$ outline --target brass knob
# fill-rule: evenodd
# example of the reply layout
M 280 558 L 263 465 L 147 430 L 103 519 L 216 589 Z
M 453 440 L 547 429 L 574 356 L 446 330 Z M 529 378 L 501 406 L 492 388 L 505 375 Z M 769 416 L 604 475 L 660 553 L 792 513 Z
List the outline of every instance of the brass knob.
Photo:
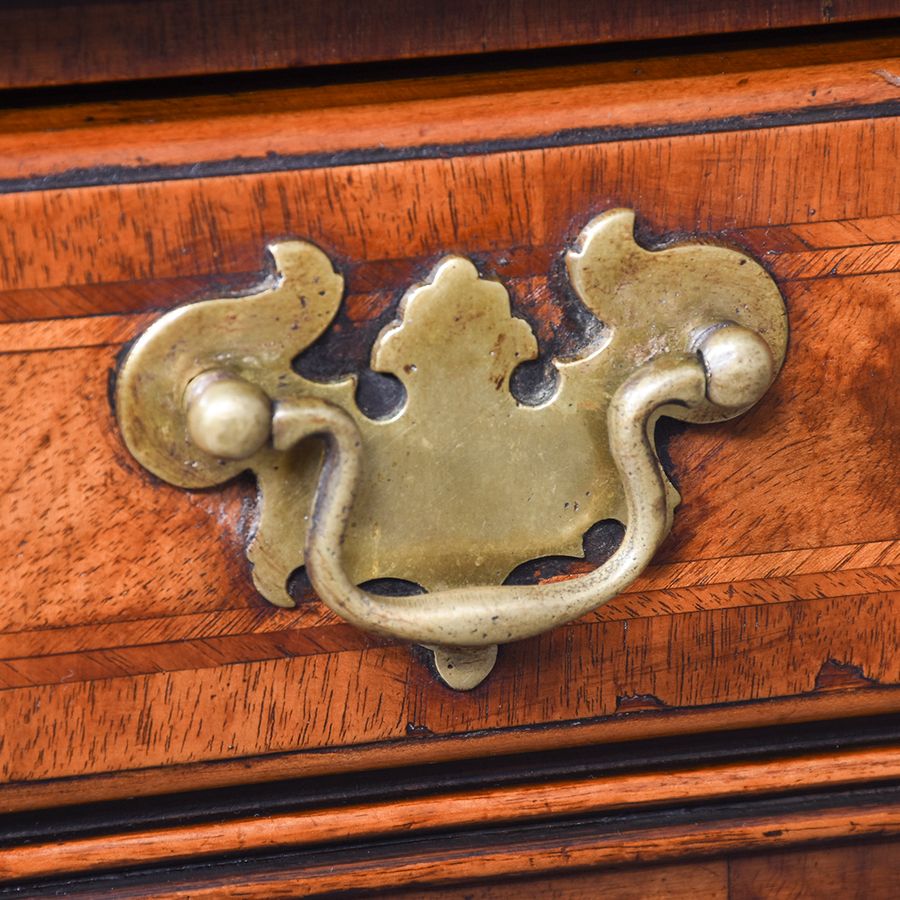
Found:
M 776 373 L 776 366 L 769 343 L 757 332 L 732 323 L 726 323 L 707 331 L 701 336 L 697 347 L 703 360 L 707 375 L 706 393 L 709 400 L 718 406 L 730 410 L 735 410 L 755 404 L 769 387 Z
M 205 453 L 218 458 L 232 460 L 247 459 L 259 451 L 270 437 L 272 412 L 270 399 L 259 387 L 227 371 L 213 370 L 202 373 L 189 383 L 185 392 L 187 428 L 191 440 Z

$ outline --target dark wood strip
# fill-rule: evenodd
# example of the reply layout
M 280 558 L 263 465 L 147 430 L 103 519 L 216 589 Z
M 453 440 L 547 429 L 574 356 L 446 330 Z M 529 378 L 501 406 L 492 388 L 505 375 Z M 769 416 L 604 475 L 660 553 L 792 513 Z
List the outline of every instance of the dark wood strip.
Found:
M 416 886 L 448 885 L 473 880 L 545 873 L 691 859 L 743 852 L 770 852 L 805 845 L 846 840 L 882 839 L 900 834 L 900 800 L 895 789 L 862 789 L 796 797 L 709 803 L 695 808 L 619 814 L 583 815 L 576 820 L 462 831 L 409 840 L 403 838 L 309 851 L 262 855 L 245 854 L 179 866 L 125 870 L 116 877 L 116 897 L 298 897 L 341 891 L 374 892 Z M 11 884 L 4 893 L 16 890 L 96 891 L 102 884 L 93 878 Z M 122 860 L 111 846 L 104 862 L 113 870 Z M 266 825 L 264 819 L 256 824 L 261 833 Z
M 137 866 L 188 860 L 194 864 L 203 857 L 265 852 L 386 837 L 401 830 L 407 835 L 426 835 L 430 832 L 492 827 L 505 824 L 525 830 L 536 821 L 590 816 L 615 810 L 703 803 L 738 797 L 743 799 L 803 788 L 807 792 L 864 784 L 868 787 L 900 779 L 900 747 L 847 751 L 813 757 L 789 758 L 667 770 L 663 779 L 658 772 L 617 775 L 603 779 L 569 780 L 470 791 L 304 811 L 98 836 L 78 837 L 0 848 L 0 880 L 34 879 L 119 866 Z M 900 817 L 894 827 L 900 832 Z
M 888 732 L 880 732 L 869 743 L 894 740 L 896 716 L 900 711 L 900 689 L 883 686 L 848 692 L 842 689 L 817 691 L 797 697 L 768 699 L 703 709 L 648 709 L 591 720 L 564 721 L 461 735 L 439 736 L 414 723 L 408 723 L 405 738 L 358 746 L 326 748 L 315 751 L 270 752 L 256 757 L 231 759 L 12 783 L 0 786 L 0 814 L 63 808 L 62 816 L 71 816 L 70 807 L 93 802 L 118 802 L 121 797 L 144 798 L 167 793 L 245 787 L 254 801 L 285 796 L 277 784 L 270 790 L 265 786 L 283 779 L 313 778 L 316 785 L 325 784 L 338 772 L 357 780 L 366 771 L 365 784 L 372 784 L 371 771 L 415 765 L 420 776 L 423 765 L 454 763 L 478 781 L 495 757 L 552 750 L 578 753 L 595 743 L 603 747 L 621 741 L 650 741 L 647 746 L 659 751 L 669 741 L 687 738 L 685 761 L 696 760 L 699 746 L 703 752 L 718 745 L 718 734 L 741 729 L 737 745 L 745 749 L 755 744 L 756 736 L 769 734 L 768 728 L 791 723 L 789 731 L 824 728 L 823 734 L 833 734 L 834 745 L 856 746 L 872 737 L 861 716 L 887 722 Z M 817 724 L 842 716 L 837 733 Z M 772 752 L 783 752 L 789 747 L 782 735 L 771 746 Z M 626 758 L 634 763 L 636 744 L 625 745 Z M 570 774 L 579 769 L 567 760 L 558 771 Z M 133 818 L 136 809 L 154 809 L 145 802 L 129 811 Z M 470 762 L 475 757 L 481 759 L 477 768 Z M 814 741 L 808 747 L 825 746 Z M 698 745 L 697 733 L 705 734 Z
M 760 0 L 750 0 L 737 6 L 727 0 L 704 0 L 663 12 L 653 0 L 637 0 L 624 6 L 611 0 L 585 4 L 575 0 L 512 0 L 486 5 L 474 0 L 460 0 L 448 7 L 426 7 L 404 0 L 379 4 L 378 8 L 313 0 L 300 7 L 286 0 L 147 0 L 137 5 L 119 0 L 92 0 L 74 5 L 43 0 L 33 3 L 5 3 L 0 16 L 0 87 L 5 88 L 341 64 L 672 37 L 853 22 L 897 14 L 892 0 L 831 0 L 825 7 L 817 0 L 784 0 L 775 7 Z

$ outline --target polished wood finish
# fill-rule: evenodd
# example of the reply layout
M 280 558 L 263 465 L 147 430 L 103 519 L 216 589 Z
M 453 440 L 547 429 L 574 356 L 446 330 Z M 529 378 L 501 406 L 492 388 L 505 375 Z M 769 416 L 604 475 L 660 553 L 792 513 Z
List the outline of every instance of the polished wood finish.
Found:
M 742 126 L 756 125 L 754 117 L 779 115 L 790 123 L 816 113 L 833 116 L 836 107 L 846 110 L 896 101 L 900 38 L 888 34 L 873 39 L 823 39 L 800 45 L 735 47 L 719 53 L 682 53 L 649 57 L 640 55 L 609 61 L 425 77 L 245 91 L 238 94 L 198 94 L 180 97 L 65 103 L 0 110 L 0 182 L 7 190 L 98 183 L 190 176 L 203 167 L 212 173 L 327 166 L 378 155 L 411 156 L 435 145 L 483 147 L 486 142 L 585 142 L 627 137 L 631 129 L 697 129 L 700 121 L 719 129 L 735 116 L 747 117 Z
M 491 740 L 512 749 L 684 731 L 685 714 L 702 715 L 705 728 L 900 709 L 900 484 L 888 475 L 895 464 L 899 395 L 890 389 L 897 329 L 899 184 L 896 88 L 883 40 L 872 42 L 872 60 L 764 71 L 758 89 L 698 73 L 677 133 L 588 134 L 570 146 L 466 146 L 453 122 L 438 126 L 446 147 L 419 158 L 194 176 L 137 166 L 128 183 L 42 187 L 40 179 L 0 195 L 1 530 L 9 561 L 4 604 L 0 607 L 0 716 L 18 724 L 0 747 L 1 801 L 8 808 L 486 752 Z M 186 493 L 153 482 L 123 449 L 106 397 L 117 351 L 153 317 L 151 312 L 200 295 L 247 288 L 263 268 L 262 248 L 268 240 L 291 234 L 315 241 L 339 261 L 349 292 L 339 321 L 309 364 L 322 378 L 365 365 L 369 346 L 406 285 L 420 279 L 444 252 L 469 253 L 510 286 L 516 312 L 530 319 L 548 355 L 570 353 L 578 344 L 570 302 L 559 282 L 558 259 L 590 215 L 615 204 L 636 207 L 642 241 L 704 234 L 755 252 L 776 276 L 787 298 L 793 336 L 787 366 L 767 398 L 738 424 L 672 429 L 663 438 L 685 501 L 655 563 L 624 595 L 580 622 L 503 650 L 494 676 L 465 696 L 447 692 L 408 649 L 364 636 L 306 597 L 297 611 L 273 610 L 252 590 L 240 546 L 247 538 L 252 487 L 242 481 L 217 492 Z M 548 125 L 638 121 L 635 108 L 658 84 L 599 85 L 570 108 L 571 87 L 548 88 L 546 109 L 559 91 L 559 117 Z M 511 108 L 510 135 L 524 135 L 536 125 L 505 91 L 480 97 L 476 123 Z M 32 134 L 32 171 L 66 175 L 53 145 L 34 143 L 33 132 L 9 129 L 0 142 Z M 395 124 L 377 102 L 346 110 L 390 146 Z M 128 153 L 162 159 L 165 129 L 149 123 Z M 79 171 L 94 153 L 105 162 L 91 129 L 67 123 L 88 142 L 72 153 Z M 834 82 L 844 121 L 818 104 L 813 86 Z M 256 146 L 291 130 L 272 105 Z M 184 109 L 219 135 L 225 119 L 202 106 Z M 173 150 L 198 163 L 216 161 L 215 143 L 203 156 L 199 142 Z M 105 123 L 107 143 L 130 123 Z M 782 120 L 757 117 L 770 102 Z
M 546 834 L 516 843 L 441 847 L 436 841 L 397 857 L 384 856 L 337 862 L 326 859 L 292 867 L 286 862 L 275 871 L 254 871 L 242 859 L 240 867 L 192 873 L 193 877 L 166 877 L 166 882 L 130 887 L 127 882 L 116 885 L 116 897 L 197 898 L 273 898 L 326 895 L 342 891 L 356 891 L 368 897 L 383 892 L 393 895 L 406 886 L 418 892 L 425 886 L 490 879 L 514 878 L 527 871 L 534 874 L 668 862 L 725 853 L 772 852 L 815 841 L 875 839 L 900 835 L 900 805 L 871 810 L 848 808 L 698 824 L 652 827 L 623 834 Z M 895 853 L 898 847 L 896 840 L 891 848 Z M 881 876 L 870 880 L 877 885 Z
M 236 819 L 188 826 L 133 831 L 129 833 L 0 848 L 0 879 L 37 878 L 102 868 L 119 859 L 131 866 L 234 853 L 292 848 L 379 837 L 402 832 L 409 836 L 440 830 L 471 828 L 510 823 L 525 825 L 535 820 L 666 803 L 695 803 L 726 798 L 738 799 L 798 789 L 809 790 L 900 780 L 900 749 L 889 747 L 807 757 L 737 763 L 616 776 L 600 780 L 571 780 L 420 797 L 268 816 Z
M 887 0 L 782 0 L 776 5 L 759 0 L 700 0 L 663 9 L 653 0 L 634 0 L 626 4 L 605 0 L 586 3 L 581 0 L 508 0 L 486 4 L 477 0 L 459 0 L 451 4 L 424 4 L 403 0 L 390 0 L 376 5 L 314 0 L 144 0 L 139 5 L 122 0 L 89 0 L 76 4 L 47 0 L 38 3 L 17 1 L 0 7 L 0 88 L 151 78 L 467 54 L 735 32 L 862 21 L 897 15 L 896 3 Z
M 848 900 L 894 900 L 900 872 L 900 845 L 895 842 L 880 842 L 725 857 L 686 863 L 582 871 L 573 874 L 533 875 L 518 873 L 509 879 L 468 881 L 453 887 L 417 886 L 404 890 L 389 887 L 369 892 L 367 896 L 443 900 L 506 900 L 510 898 L 554 896 L 566 900 L 589 900 L 601 896 L 622 900 L 737 900 L 772 900 L 779 897 L 795 900 L 820 900 L 824 897 L 839 896 Z M 166 888 L 130 889 L 116 896 L 195 896 L 170 885 Z M 238 896 L 281 896 L 264 893 L 270 884 L 250 888 L 250 893 L 238 893 L 248 886 L 222 888 Z M 214 887 L 211 896 L 229 896 Z M 67 896 L 85 896 L 73 890 Z M 127 890 L 118 885 L 117 892 Z
M 762 900 L 774 897 L 790 897 L 799 900 L 818 900 L 823 897 L 836 896 L 856 900 L 891 900 L 897 895 L 897 886 L 900 882 L 900 846 L 896 843 L 877 843 L 784 852 L 776 854 L 738 858 L 728 861 L 730 900 Z
M 705 734 L 704 744 L 721 731 L 757 727 L 761 722 L 758 704 L 734 704 L 723 710 L 717 708 L 668 710 L 655 708 L 651 698 L 637 698 L 630 705 L 642 715 L 618 715 L 590 721 L 562 722 L 535 729 L 524 728 L 454 736 L 429 735 L 413 728 L 408 733 L 420 739 L 350 747 L 323 748 L 314 753 L 281 752 L 255 757 L 250 764 L 243 759 L 161 766 L 91 776 L 88 780 L 78 776 L 34 783 L 23 781 L 2 786 L 0 813 L 14 813 L 34 809 L 71 806 L 93 801 L 110 801 L 122 797 L 149 797 L 185 789 L 186 784 L 196 790 L 218 789 L 248 783 L 277 784 L 285 779 L 398 768 L 425 762 L 448 764 L 501 754 L 516 754 L 560 748 L 602 747 L 613 742 L 678 738 L 685 735 Z M 872 691 L 853 691 L 853 708 L 848 711 L 847 694 L 830 684 L 829 689 L 794 698 L 767 700 L 763 724 L 815 723 L 838 715 L 852 718 L 895 713 L 900 705 L 900 689 L 880 687 Z M 847 678 L 837 670 L 837 687 Z
M 476 897 L 480 900 L 503 900 L 528 896 L 551 896 L 568 900 L 591 900 L 599 896 L 625 900 L 675 900 L 701 897 L 705 900 L 771 900 L 775 898 L 810 900 L 839 896 L 848 900 L 894 900 L 900 880 L 900 846 L 895 843 L 877 843 L 790 851 L 763 855 L 741 856 L 680 865 L 654 866 L 541 878 L 524 878 L 502 883 L 479 882 L 453 888 L 415 889 L 415 895 L 433 900 L 459 900 Z
M 0 895 L 117 897 L 476 896 L 783 898 L 833 896 L 893 900 L 900 873 L 900 481 L 895 477 L 900 424 L 896 361 L 900 356 L 900 44 L 887 26 L 866 36 L 834 30 L 724 46 L 624 45 L 549 64 L 546 53 L 492 66 L 301 72 L 274 78 L 179 85 L 0 95 L 0 542 L 6 562 L 0 629 Z M 561 255 L 591 215 L 617 204 L 637 209 L 638 239 L 651 248 L 690 236 L 749 250 L 774 274 L 788 302 L 792 338 L 785 369 L 763 402 L 740 421 L 712 427 L 661 426 L 657 437 L 684 498 L 671 535 L 646 573 L 618 599 L 570 626 L 502 650 L 495 673 L 469 695 L 442 688 L 421 653 L 363 634 L 330 614 L 298 578 L 296 611 L 271 608 L 253 590 L 242 549 L 253 527 L 254 484 L 245 477 L 218 491 L 186 493 L 152 480 L 125 451 L 108 401 L 119 353 L 165 309 L 201 297 L 249 290 L 266 271 L 265 243 L 291 235 L 314 241 L 334 258 L 348 285 L 336 325 L 296 363 L 308 378 L 364 371 L 371 346 L 404 291 L 450 251 L 472 256 L 484 274 L 502 279 L 548 358 L 578 352 L 581 316 L 564 282 Z M 467 16 L 468 3 L 398 20 L 403 4 L 372 6 L 348 27 L 345 7 L 227 0 L 199 27 L 205 0 L 181 4 L 177 31 L 160 0 L 126 5 L 94 1 L 76 7 L 6 5 L 0 18 L 0 87 L 224 71 L 657 37 L 887 15 L 882 3 L 701 3 L 675 14 L 642 4 L 516 4 Z M 609 534 L 587 542 L 587 559 L 536 562 L 531 575 L 545 581 L 586 571 L 602 557 Z
M 422 897 L 431 900 L 508 900 L 519 900 L 523 897 L 553 897 L 562 900 L 592 900 L 599 896 L 623 900 L 728 900 L 728 864 L 724 859 L 691 864 L 648 866 L 636 870 L 631 868 L 599 872 L 593 871 L 571 875 L 540 877 L 525 877 L 499 882 L 477 882 L 450 888 L 415 888 L 411 891 L 394 893 L 396 897 Z

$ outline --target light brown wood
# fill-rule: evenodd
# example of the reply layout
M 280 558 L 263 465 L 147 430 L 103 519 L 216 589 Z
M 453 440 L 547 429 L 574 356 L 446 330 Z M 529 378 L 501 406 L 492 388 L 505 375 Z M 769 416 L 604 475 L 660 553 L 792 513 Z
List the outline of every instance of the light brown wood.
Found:
M 514 823 L 654 804 L 705 802 L 725 797 L 739 799 L 762 794 L 885 781 L 900 778 L 900 748 L 889 748 L 829 754 L 825 756 L 712 766 L 618 776 L 605 779 L 553 782 L 539 785 L 517 786 L 346 807 L 152 830 L 0 849 L 0 879 L 37 878 L 100 868 L 117 859 L 132 866 L 223 854 L 306 846 L 344 840 L 371 838 L 399 832 L 409 835 L 437 830 Z

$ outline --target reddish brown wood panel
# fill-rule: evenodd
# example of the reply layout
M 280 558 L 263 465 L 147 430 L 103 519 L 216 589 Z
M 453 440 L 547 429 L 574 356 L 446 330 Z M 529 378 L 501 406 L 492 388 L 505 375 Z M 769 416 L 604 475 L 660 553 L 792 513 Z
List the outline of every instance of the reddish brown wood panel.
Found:
M 81 103 L 0 110 L 0 183 L 10 188 L 33 182 L 45 186 L 48 175 L 75 183 L 136 177 L 131 170 L 164 165 L 173 178 L 185 176 L 179 167 L 231 163 L 231 168 L 266 167 L 273 169 L 322 163 L 322 155 L 353 151 L 411 153 L 411 148 L 504 141 L 537 139 L 544 134 L 549 142 L 575 132 L 595 132 L 599 138 L 611 130 L 686 127 L 722 117 L 772 115 L 790 120 L 828 110 L 877 105 L 899 100 L 896 80 L 900 71 L 900 38 L 889 35 L 867 40 L 823 40 L 808 44 L 626 59 L 586 64 L 385 81 L 248 91 L 236 94 Z M 96 169 L 110 166 L 117 169 L 94 174 Z
M 808 270 L 809 256 L 786 256 L 808 248 L 791 229 L 849 219 L 890 233 L 897 216 L 897 185 L 892 176 L 900 137 L 894 117 L 745 131 L 731 131 L 458 157 L 341 166 L 291 171 L 6 194 L 0 196 L 0 235 L 5 249 L 0 264 L 0 291 L 80 292 L 82 303 L 113 288 L 115 300 L 98 301 L 85 312 L 121 312 L 172 305 L 184 299 L 184 289 L 148 295 L 144 281 L 187 278 L 196 293 L 198 275 L 247 279 L 264 265 L 264 244 L 285 234 L 308 235 L 334 257 L 347 277 L 348 304 L 370 320 L 383 313 L 395 291 L 418 279 L 442 253 L 479 253 L 485 269 L 503 278 L 532 275 L 517 286 L 515 301 L 541 309 L 559 303 L 540 286 L 550 267 L 593 214 L 617 204 L 636 208 L 642 235 L 651 241 L 689 233 L 766 244 L 764 260 L 780 275 L 801 281 L 830 270 Z M 894 248 L 873 237 L 874 251 L 854 250 L 847 269 L 833 260 L 834 275 L 890 272 Z M 778 225 L 787 245 L 762 233 Z M 829 165 L 827 173 L 803 160 Z
M 684 862 L 696 858 L 728 856 L 746 852 L 766 853 L 814 842 L 895 838 L 900 832 L 900 807 L 893 805 L 875 809 L 837 808 L 813 812 L 650 827 L 621 832 L 587 832 L 559 834 L 550 829 L 507 841 L 448 845 L 445 837 L 399 848 L 393 853 L 361 855 L 354 859 L 311 860 L 307 865 L 286 863 L 254 870 L 246 859 L 225 873 L 212 867 L 185 873 L 174 871 L 164 883 L 116 885 L 116 897 L 152 897 L 158 900 L 222 898 L 284 898 L 354 891 L 366 896 L 400 895 L 403 888 L 420 897 L 428 888 L 521 877 L 523 873 L 553 876 L 642 865 L 634 875 L 638 880 L 646 864 Z M 882 881 L 876 874 L 868 882 L 876 887 Z M 478 896 L 476 887 L 468 896 Z
M 431 900 L 520 900 L 524 897 L 553 897 L 559 900 L 593 900 L 600 896 L 620 900 L 728 900 L 728 868 L 725 860 L 713 860 L 698 863 L 663 866 L 648 866 L 638 869 L 627 869 L 538 878 L 517 878 L 497 883 L 478 882 L 452 888 L 414 888 L 407 892 L 395 893 L 396 897 L 422 897 Z
M 548 733 L 557 745 L 601 738 L 628 722 L 633 736 L 684 731 L 684 715 L 703 714 L 707 727 L 782 721 L 828 707 L 830 716 L 900 708 L 900 483 L 894 477 L 900 397 L 895 390 L 900 286 L 899 121 L 881 109 L 878 117 L 760 127 L 709 132 L 701 123 L 691 133 L 422 159 L 0 194 L 0 376 L 5 387 L 0 402 L 0 540 L 9 560 L 0 615 L 0 719 L 17 724 L 3 735 L 0 770 L 9 804 L 28 804 L 28 784 L 86 774 L 128 778 L 67 786 L 69 800 L 134 791 L 139 771 L 159 785 L 157 768 L 329 750 L 314 762 L 328 772 L 386 748 L 425 759 L 484 753 L 484 739 L 446 743 L 474 731 L 508 741 L 534 727 L 586 721 Z M 202 293 L 252 285 L 267 241 L 289 234 L 312 240 L 331 254 L 348 279 L 345 311 L 328 346 L 359 367 L 397 296 L 446 252 L 473 254 L 482 269 L 508 283 L 516 310 L 533 322 L 545 349 L 560 352 L 576 337 L 554 266 L 591 215 L 616 205 L 634 206 L 645 242 L 692 233 L 748 248 L 772 270 L 787 296 L 793 335 L 785 369 L 764 402 L 737 423 L 677 430 L 666 443 L 685 500 L 654 566 L 620 598 L 568 628 L 504 649 L 492 678 L 468 696 L 447 692 L 406 648 L 370 639 L 311 602 L 294 611 L 275 610 L 255 595 L 243 556 L 254 488 L 244 481 L 220 491 L 188 493 L 153 482 L 121 446 L 105 393 L 118 350 L 152 320 L 151 311 Z M 62 788 L 38 784 L 33 803 L 60 802 Z M 272 777 L 237 763 L 221 779 Z M 170 776 L 167 788 L 195 786 L 195 770 Z M 720 118 L 731 109 L 729 95 L 709 107 Z
M 868 844 L 790 851 L 769 855 L 735 858 L 728 862 L 729 894 L 730 900 L 770 900 L 774 898 L 791 898 L 795 900 L 818 900 L 825 897 L 841 897 L 850 900 L 894 900 L 900 880 L 900 844 L 880 842 Z
M 667 770 L 663 777 L 657 770 L 637 774 L 497 788 L 313 810 L 165 828 L 134 830 L 129 833 L 65 839 L 0 848 L 0 880 L 49 877 L 60 874 L 88 871 L 111 865 L 146 865 L 248 852 L 271 851 L 403 834 L 425 838 L 432 831 L 494 826 L 500 824 L 520 827 L 555 818 L 666 804 L 708 803 L 723 798 L 745 802 L 764 795 L 800 789 L 810 792 L 860 784 L 873 785 L 900 778 L 900 750 L 888 747 L 799 758 Z
M 144 0 L 138 4 L 114 0 L 92 0 L 75 4 L 48 0 L 37 3 L 20 1 L 3 4 L 0 14 L 0 88 L 187 75 L 503 51 L 849 22 L 897 15 L 896 3 L 886 0 L 785 0 L 775 5 L 758 0 L 701 0 L 672 7 L 645 0 L 623 4 L 610 0 L 588 3 L 578 0 L 507 0 L 488 4 L 475 0 L 425 5 L 404 0 L 368 4 L 281 0 Z
M 522 897 L 551 896 L 568 900 L 589 900 L 601 896 L 622 900 L 669 900 L 673 898 L 701 897 L 707 900 L 815 900 L 838 896 L 847 900 L 894 900 L 900 880 L 900 844 L 879 842 L 711 860 L 689 864 L 632 868 L 539 878 L 518 878 L 498 883 L 479 882 L 446 889 L 415 888 L 399 896 L 417 896 L 437 900 L 503 900 Z

